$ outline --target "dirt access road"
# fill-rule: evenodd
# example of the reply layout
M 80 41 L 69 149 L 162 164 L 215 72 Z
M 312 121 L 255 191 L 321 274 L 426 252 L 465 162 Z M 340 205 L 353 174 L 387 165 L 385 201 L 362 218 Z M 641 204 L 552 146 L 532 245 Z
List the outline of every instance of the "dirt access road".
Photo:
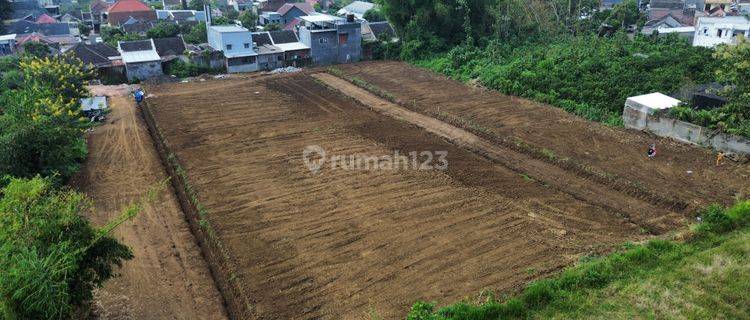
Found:
M 101 319 L 226 319 L 221 297 L 213 282 L 208 268 L 192 235 L 171 186 L 163 190 L 155 202 L 146 206 L 142 213 L 116 230 L 114 236 L 131 248 L 136 258 L 125 263 L 119 271 L 121 276 L 108 281 L 103 289 L 97 291 L 95 311 Z M 166 179 L 166 174 L 154 147 L 146 126 L 132 100 L 127 96 L 128 86 L 112 87 L 92 87 L 93 93 L 110 95 L 111 111 L 105 124 L 97 128 L 88 135 L 89 153 L 88 159 L 79 175 L 71 183 L 95 201 L 95 212 L 90 218 L 95 225 L 102 225 L 119 214 L 124 207 L 136 200 L 152 186 Z

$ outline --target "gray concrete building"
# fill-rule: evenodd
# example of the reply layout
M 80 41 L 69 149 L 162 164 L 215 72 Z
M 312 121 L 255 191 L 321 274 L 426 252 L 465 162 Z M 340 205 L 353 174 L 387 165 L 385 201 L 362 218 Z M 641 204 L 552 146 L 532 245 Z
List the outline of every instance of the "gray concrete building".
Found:
M 158 76 L 163 75 L 161 58 L 157 52 L 153 40 L 148 40 L 130 41 L 118 42 L 118 50 L 125 65 L 127 79 L 130 81 L 139 80 L 144 80 Z
M 300 41 L 311 48 L 311 54 L 314 64 L 319 65 L 326 65 L 330 64 L 356 62 L 361 60 L 362 54 L 362 48 L 361 21 L 356 19 L 350 14 L 346 19 L 324 14 L 314 15 L 300 17 L 302 24 L 299 30 L 299 35 Z

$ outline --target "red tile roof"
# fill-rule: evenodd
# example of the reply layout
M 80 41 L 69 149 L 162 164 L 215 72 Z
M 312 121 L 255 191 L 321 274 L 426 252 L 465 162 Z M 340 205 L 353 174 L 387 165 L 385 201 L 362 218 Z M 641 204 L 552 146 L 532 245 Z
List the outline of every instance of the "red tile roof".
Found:
M 283 30 L 295 30 L 295 27 L 299 25 L 301 21 L 299 18 L 294 18 L 293 20 L 286 25 L 284 26 Z
M 135 12 L 148 11 L 152 11 L 152 8 L 140 1 L 136 0 L 120 0 L 115 3 L 109 7 L 108 11 L 110 14 L 114 12 Z
M 36 19 L 36 23 L 43 24 L 53 23 L 57 23 L 57 21 L 53 18 L 46 14 L 42 14 Z
M 315 12 L 314 8 L 308 3 L 286 3 L 277 10 L 278 13 L 283 16 L 287 14 L 291 9 L 295 7 L 299 9 L 305 13 L 308 14 Z

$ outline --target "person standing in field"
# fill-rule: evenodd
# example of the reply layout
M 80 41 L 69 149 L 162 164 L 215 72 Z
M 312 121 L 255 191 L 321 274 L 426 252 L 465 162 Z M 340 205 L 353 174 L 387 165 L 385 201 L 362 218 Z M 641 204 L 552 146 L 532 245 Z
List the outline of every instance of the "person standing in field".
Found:
M 655 157 L 657 153 L 656 146 L 656 144 L 651 144 L 648 149 L 647 154 L 648 158 L 651 159 Z
M 720 166 L 723 161 L 724 161 L 725 155 L 724 153 L 720 151 L 720 152 L 717 153 L 716 164 L 717 167 Z

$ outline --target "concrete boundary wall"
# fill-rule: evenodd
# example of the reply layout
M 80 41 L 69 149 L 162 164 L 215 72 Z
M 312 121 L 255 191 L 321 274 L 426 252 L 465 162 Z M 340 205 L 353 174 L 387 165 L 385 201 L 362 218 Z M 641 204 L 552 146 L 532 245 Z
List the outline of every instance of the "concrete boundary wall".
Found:
M 658 136 L 671 138 L 681 142 L 712 148 L 724 152 L 745 155 L 750 155 L 750 140 L 742 137 L 720 133 L 710 129 L 686 122 L 664 116 L 659 113 L 652 113 L 646 112 L 647 108 L 635 102 L 628 101 L 625 106 L 623 113 L 623 119 L 625 127 L 635 129 L 651 132 Z

